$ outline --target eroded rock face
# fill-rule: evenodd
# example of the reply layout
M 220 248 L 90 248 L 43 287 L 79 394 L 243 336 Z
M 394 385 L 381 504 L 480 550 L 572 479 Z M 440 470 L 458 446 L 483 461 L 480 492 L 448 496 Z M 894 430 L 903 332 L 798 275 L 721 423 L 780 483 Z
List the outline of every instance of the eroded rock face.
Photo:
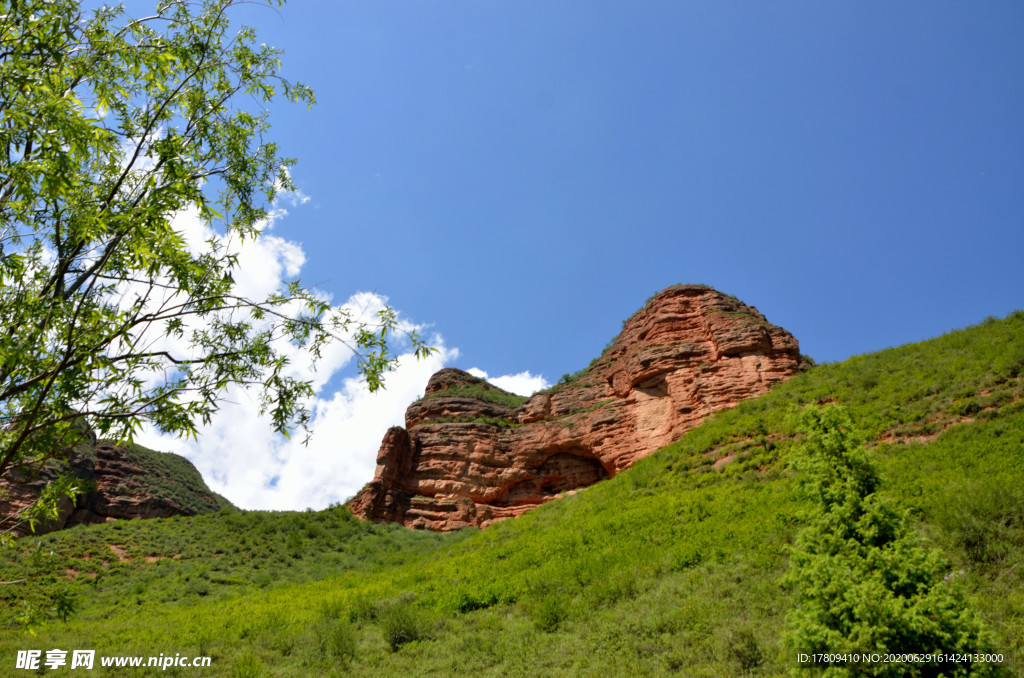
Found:
M 0 531 L 10 528 L 15 536 L 23 536 L 29 532 L 29 526 L 15 519 L 20 511 L 34 502 L 42 489 L 61 470 L 69 470 L 78 477 L 96 484 L 95 491 L 79 496 L 75 504 L 66 498 L 61 500 L 57 519 L 36 525 L 35 534 L 54 531 L 80 524 L 105 522 L 111 520 L 164 517 L 209 513 L 231 505 L 228 501 L 210 490 L 191 462 L 177 455 L 153 451 L 136 445 L 117 446 L 109 441 L 98 440 L 90 429 L 68 456 L 67 465 L 51 463 L 34 477 L 17 470 L 10 470 L 0 481 Z
M 684 434 L 714 412 L 763 393 L 801 369 L 798 342 L 788 332 L 767 322 L 756 309 L 705 286 L 685 285 L 665 289 L 629 319 L 612 345 L 577 379 L 518 403 L 515 396 L 457 369 L 445 368 L 430 379 L 424 398 L 408 407 L 405 428 L 389 429 L 379 451 L 375 478 L 349 503 L 353 513 L 368 520 L 398 522 L 418 529 L 447 530 L 470 526 L 485 527 L 495 521 L 518 515 L 563 493 L 612 476 Z

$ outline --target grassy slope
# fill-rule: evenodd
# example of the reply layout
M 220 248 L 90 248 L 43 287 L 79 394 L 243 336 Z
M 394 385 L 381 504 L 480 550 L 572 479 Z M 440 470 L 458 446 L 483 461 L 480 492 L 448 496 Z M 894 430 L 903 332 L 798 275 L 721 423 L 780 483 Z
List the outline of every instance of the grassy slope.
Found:
M 29 584 L 0 589 L 8 605 L 0 624 L 10 625 L 19 595 L 41 608 L 64 588 L 79 601 L 79 611 L 66 622 L 52 622 L 32 636 L 8 629 L 0 640 L 0 659 L 11 662 L 16 648 L 95 648 L 102 654 L 212 654 L 214 676 L 391 675 L 686 675 L 785 674 L 795 662 L 778 640 L 792 597 L 776 583 L 786 566 L 786 548 L 803 519 L 784 460 L 796 441 L 789 414 L 806 403 L 839 401 L 860 424 L 885 478 L 884 493 L 911 514 L 927 541 L 945 551 L 958 580 L 986 621 L 1011 675 L 1024 675 L 1024 574 L 1017 566 L 1024 555 L 1024 360 L 1024 314 L 924 342 L 816 368 L 716 418 L 617 477 L 482 532 L 436 535 L 357 523 L 340 507 L 317 513 L 281 514 L 239 513 L 94 526 L 21 542 L 19 553 L 3 555 L 1 579 L 28 578 Z M 165 675 L 194 675 L 195 669 L 171 669 Z M 124 548 L 123 563 L 108 545 Z

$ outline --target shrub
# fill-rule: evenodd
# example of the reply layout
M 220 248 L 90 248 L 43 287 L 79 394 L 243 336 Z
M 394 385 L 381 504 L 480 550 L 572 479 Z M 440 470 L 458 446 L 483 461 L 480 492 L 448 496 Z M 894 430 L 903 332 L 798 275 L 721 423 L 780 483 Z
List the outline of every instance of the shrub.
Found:
M 413 608 L 410 602 L 402 601 L 394 601 L 385 606 L 384 610 L 378 614 L 378 621 L 391 650 L 396 651 L 403 645 L 429 636 L 425 622 L 420 612 Z
M 950 567 L 939 551 L 925 549 L 903 520 L 875 494 L 879 482 L 877 473 L 852 430 L 852 423 L 844 408 L 831 406 L 805 409 L 801 425 L 808 439 L 793 458 L 793 466 L 803 473 L 803 487 L 817 505 L 810 523 L 798 536 L 791 557 L 791 568 L 784 580 L 797 590 L 798 605 L 788 616 L 787 640 L 798 653 L 813 654 L 885 653 L 955 653 L 964 655 L 963 661 L 945 664 L 925 663 L 831 666 L 827 675 L 865 675 L 888 676 L 919 675 L 983 675 L 994 668 L 985 664 L 972 664 L 969 655 L 985 651 L 986 634 L 954 584 L 943 580 Z
M 500 597 L 495 592 L 491 591 L 476 593 L 472 593 L 464 591 L 460 591 L 452 598 L 452 606 L 457 613 L 466 613 L 477 610 L 492 607 L 500 602 Z
M 539 630 L 549 633 L 555 631 L 568 616 L 567 607 L 567 602 L 563 597 L 554 595 L 543 598 L 536 608 L 533 615 L 535 624 Z

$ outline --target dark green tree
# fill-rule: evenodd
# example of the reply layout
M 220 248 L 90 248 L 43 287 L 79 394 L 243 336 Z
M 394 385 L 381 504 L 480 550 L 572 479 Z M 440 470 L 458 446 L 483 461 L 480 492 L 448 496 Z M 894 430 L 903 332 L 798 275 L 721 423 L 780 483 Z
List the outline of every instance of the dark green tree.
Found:
M 359 369 L 373 391 L 395 360 L 386 340 L 399 326 L 391 308 L 366 321 L 335 308 L 323 297 L 294 280 L 264 298 L 246 298 L 235 292 L 236 243 L 258 237 L 276 195 L 294 188 L 287 170 L 291 163 L 268 137 L 267 104 L 277 98 L 313 105 L 313 91 L 279 76 L 279 51 L 259 42 L 252 28 L 233 28 L 228 20 L 236 0 L 161 0 L 149 16 L 130 18 L 122 6 L 84 11 L 77 0 L 0 0 L 0 474 L 15 470 L 30 474 L 67 454 L 89 423 L 100 435 L 128 439 L 146 421 L 163 431 L 191 436 L 215 411 L 229 386 L 257 388 L 262 409 L 278 433 L 306 427 L 310 414 L 304 404 L 313 388 L 289 370 L 287 353 L 300 346 L 318 357 L 327 344 L 341 339 L 359 355 Z M 216 235 L 204 243 L 188 242 L 173 220 L 188 210 Z M 65 483 L 43 497 L 75 493 L 76 483 Z M 430 350 L 413 334 L 414 352 L 421 357 Z M 43 517 L 53 501 L 34 508 Z
M 808 526 L 798 534 L 785 582 L 796 589 L 798 603 L 787 619 L 787 641 L 796 654 L 917 653 L 922 655 L 983 653 L 988 637 L 950 576 L 949 564 L 939 551 L 926 549 L 904 519 L 878 496 L 879 477 L 844 408 L 830 406 L 804 410 L 801 423 L 806 439 L 791 462 L 814 506 Z M 968 661 L 916 661 L 903 663 L 861 662 L 830 666 L 802 664 L 795 673 L 811 672 L 829 676 L 949 676 L 990 675 L 993 665 Z

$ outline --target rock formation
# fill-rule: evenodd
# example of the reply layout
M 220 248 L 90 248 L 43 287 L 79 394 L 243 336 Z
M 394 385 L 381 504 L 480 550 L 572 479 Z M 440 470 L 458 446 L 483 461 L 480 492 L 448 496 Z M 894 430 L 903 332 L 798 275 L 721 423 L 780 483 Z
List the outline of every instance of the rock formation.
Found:
M 68 455 L 66 462 L 50 462 L 37 474 L 15 469 L 7 472 L 0 480 L 0 533 L 10 528 L 15 536 L 23 536 L 29 532 L 28 525 L 18 521 L 19 512 L 34 502 L 45 485 L 58 474 L 69 471 L 81 479 L 96 483 L 95 491 L 79 496 L 74 504 L 66 497 L 60 501 L 58 518 L 36 526 L 35 534 L 53 531 L 84 523 L 94 523 L 112 520 L 193 515 L 212 512 L 231 505 L 228 501 L 210 490 L 195 467 L 186 459 L 174 454 L 158 452 L 133 444 L 117 445 L 109 441 L 97 440 L 91 428 Z
M 623 331 L 593 364 L 570 381 L 524 400 L 459 370 L 445 368 L 430 378 L 424 397 L 407 408 L 405 428 L 395 427 L 386 433 L 378 455 L 375 477 L 349 504 L 353 513 L 368 520 L 398 522 L 417 529 L 448 530 L 469 526 L 485 527 L 493 522 L 520 514 L 563 493 L 608 478 L 684 434 L 714 412 L 768 391 L 772 385 L 800 371 L 801 361 L 797 341 L 786 331 L 769 323 L 755 308 L 705 286 L 679 285 L 660 292 L 624 323 Z

